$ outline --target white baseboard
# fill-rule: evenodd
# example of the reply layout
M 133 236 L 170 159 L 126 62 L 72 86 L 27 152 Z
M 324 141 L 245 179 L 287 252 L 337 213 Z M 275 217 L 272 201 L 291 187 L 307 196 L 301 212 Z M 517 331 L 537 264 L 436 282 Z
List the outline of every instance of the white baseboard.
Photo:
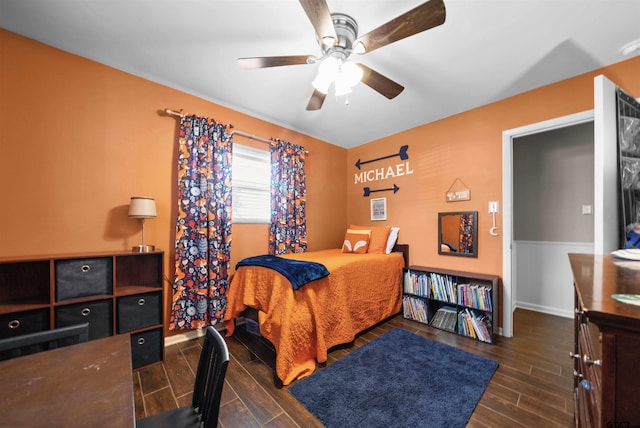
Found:
M 200 337 L 204 336 L 206 330 L 202 329 L 197 330 L 192 330 L 187 332 L 169 336 L 165 337 L 164 344 L 165 347 L 184 342 Z
M 560 308 L 551 307 L 547 307 L 540 305 L 533 304 L 525 302 L 516 302 L 516 307 L 519 308 L 526 309 L 539 312 L 557 316 L 565 318 L 573 318 L 574 316 L 573 311 L 560 309 Z
M 164 342 L 165 347 L 184 342 L 197 338 L 201 337 L 205 335 L 206 329 L 202 328 L 202 329 L 186 331 L 186 332 L 173 335 L 165 337 Z M 223 324 L 220 323 L 214 326 L 216 329 L 222 333 L 226 330 Z

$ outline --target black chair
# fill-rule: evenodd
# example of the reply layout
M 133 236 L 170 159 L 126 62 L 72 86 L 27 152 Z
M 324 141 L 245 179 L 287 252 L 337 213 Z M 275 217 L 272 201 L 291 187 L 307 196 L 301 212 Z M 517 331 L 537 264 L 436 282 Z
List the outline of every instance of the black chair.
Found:
M 156 427 L 182 428 L 193 427 L 200 427 L 209 428 L 216 427 L 218 422 L 219 407 L 227 368 L 229 360 L 229 354 L 227 345 L 222 336 L 215 328 L 211 326 L 207 328 L 204 342 L 200 357 L 196 374 L 192 404 L 188 406 L 174 409 L 142 419 L 137 421 L 137 428 Z
M 0 339 L 0 361 L 39 352 L 85 342 L 88 340 L 89 328 L 89 323 L 84 323 L 75 325 L 63 327 L 55 329 L 20 335 L 4 339 Z

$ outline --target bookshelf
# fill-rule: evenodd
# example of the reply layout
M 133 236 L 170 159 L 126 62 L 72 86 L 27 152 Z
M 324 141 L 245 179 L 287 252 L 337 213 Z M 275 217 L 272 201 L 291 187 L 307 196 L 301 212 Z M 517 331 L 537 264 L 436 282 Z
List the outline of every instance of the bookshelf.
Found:
M 498 300 L 499 280 L 498 276 L 419 266 L 411 266 L 404 272 L 403 301 L 403 314 L 404 318 L 426 324 L 439 329 L 451 332 L 483 342 L 494 343 L 495 334 L 499 308 Z

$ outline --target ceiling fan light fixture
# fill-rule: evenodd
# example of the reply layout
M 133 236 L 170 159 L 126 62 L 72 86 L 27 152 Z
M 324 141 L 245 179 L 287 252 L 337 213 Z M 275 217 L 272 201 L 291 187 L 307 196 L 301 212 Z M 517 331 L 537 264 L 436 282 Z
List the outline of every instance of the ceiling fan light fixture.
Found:
M 351 87 L 355 86 L 356 84 L 360 82 L 363 76 L 363 70 L 356 64 L 352 62 L 346 61 L 340 68 L 340 72 L 337 79 L 344 80 L 345 84 Z
M 366 48 L 362 41 L 356 41 L 353 47 L 353 52 L 357 54 L 362 54 L 366 53 Z
M 336 79 L 340 71 L 340 62 L 337 58 L 330 56 L 322 60 L 318 69 L 318 74 L 312 83 L 315 89 L 325 94 L 328 92 L 330 86 Z
M 347 61 L 340 66 L 340 73 L 335 77 L 334 88 L 335 96 L 339 96 L 346 95 L 352 92 L 351 89 L 361 81 L 363 74 L 363 70 L 357 65 L 351 62 Z
M 325 36 L 321 38 L 322 45 L 329 47 L 333 46 L 335 43 L 335 38 L 331 36 Z
M 344 95 L 350 93 L 352 88 L 361 81 L 363 74 L 363 70 L 353 62 L 345 61 L 334 56 L 329 56 L 320 63 L 318 74 L 312 83 L 313 87 L 324 94 L 327 94 L 332 83 L 334 84 L 334 90 L 336 96 Z
M 319 73 L 318 76 L 313 80 L 312 85 L 315 89 L 324 94 L 327 94 L 329 90 L 329 87 L 332 82 L 331 80 L 324 79 Z
M 341 96 L 346 95 L 352 92 L 351 88 L 344 79 L 337 79 L 334 83 L 334 95 L 337 97 Z

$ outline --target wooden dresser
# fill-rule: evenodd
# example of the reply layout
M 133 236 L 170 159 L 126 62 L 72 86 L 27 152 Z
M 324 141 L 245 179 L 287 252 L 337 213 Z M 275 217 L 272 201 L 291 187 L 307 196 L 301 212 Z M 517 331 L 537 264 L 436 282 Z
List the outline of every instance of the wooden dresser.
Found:
M 611 297 L 615 294 L 625 294 L 640 295 L 640 261 L 631 262 L 614 259 L 610 256 L 578 254 L 569 254 L 574 281 L 575 293 L 575 345 L 570 357 L 574 359 L 574 396 L 576 425 L 580 427 L 640 427 L 640 306 L 621 302 Z

